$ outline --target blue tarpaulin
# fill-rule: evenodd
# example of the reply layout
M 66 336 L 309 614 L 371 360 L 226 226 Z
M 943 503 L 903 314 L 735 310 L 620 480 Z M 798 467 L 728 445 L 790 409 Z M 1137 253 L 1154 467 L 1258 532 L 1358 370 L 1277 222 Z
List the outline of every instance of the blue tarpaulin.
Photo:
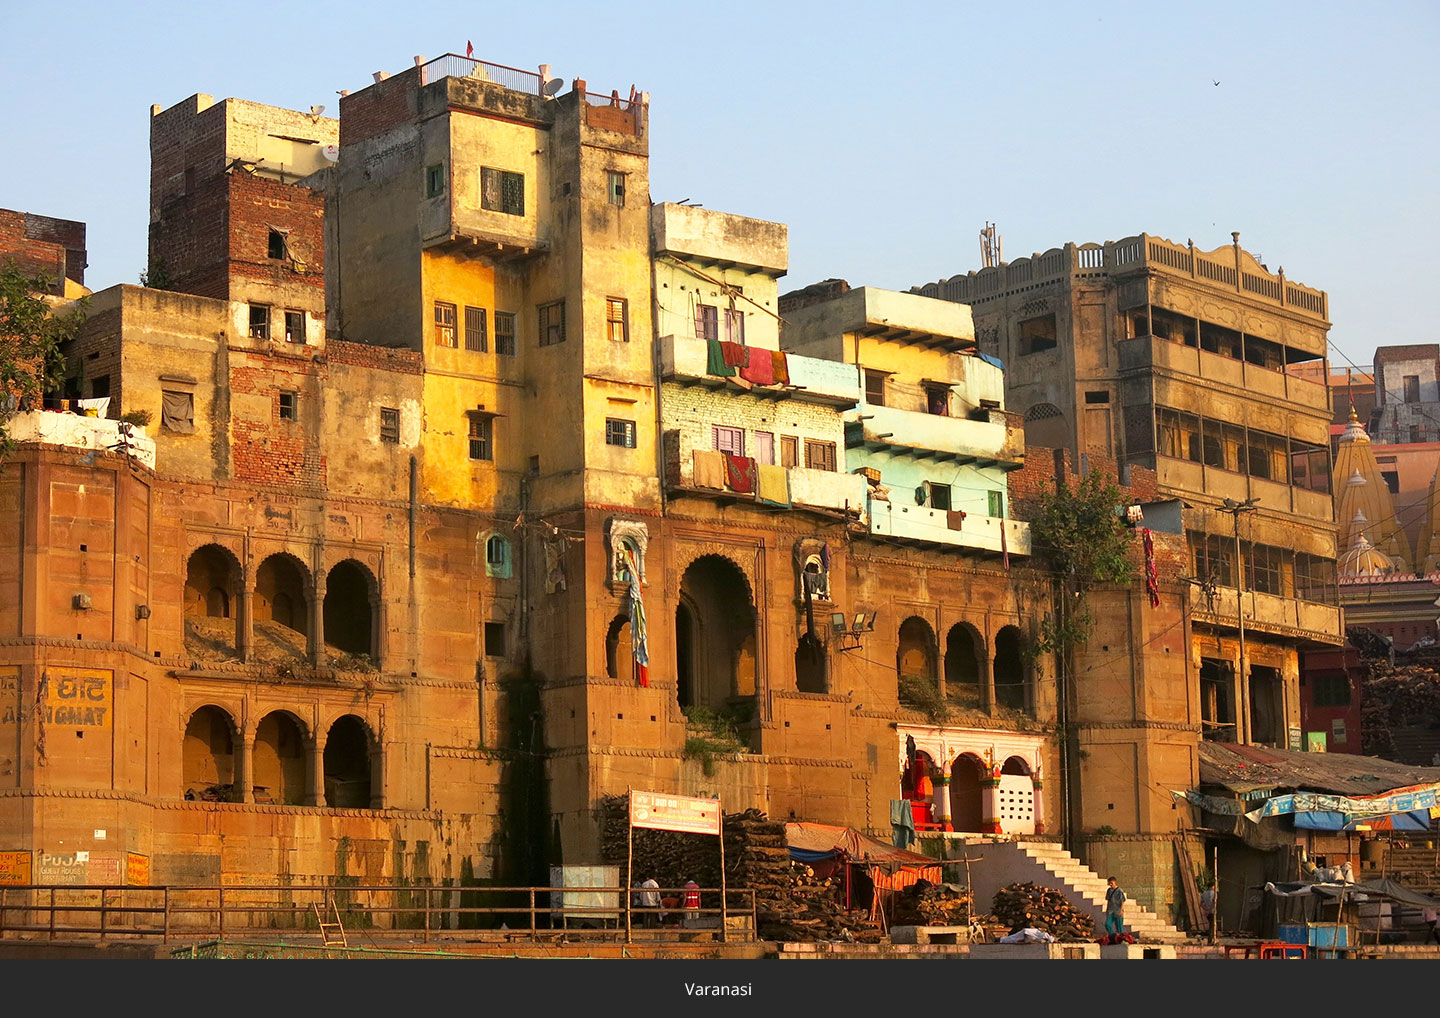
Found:
M 1384 817 L 1359 817 L 1334 811 L 1314 811 L 1298 812 L 1293 815 L 1295 828 L 1328 831 L 1355 830 L 1357 824 L 1365 824 L 1374 829 L 1387 829 L 1405 831 L 1429 831 L 1430 815 L 1428 809 L 1409 812 L 1392 814 Z

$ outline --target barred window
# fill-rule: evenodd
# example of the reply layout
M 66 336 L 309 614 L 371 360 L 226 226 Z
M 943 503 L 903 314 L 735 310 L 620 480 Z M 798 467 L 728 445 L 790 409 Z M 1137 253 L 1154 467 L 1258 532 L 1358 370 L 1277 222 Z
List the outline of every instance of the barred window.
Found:
M 437 301 L 434 305 L 434 319 L 436 344 L 440 346 L 457 347 L 456 324 L 456 305 Z
M 628 448 L 636 448 L 636 427 L 634 421 L 621 419 L 606 419 L 606 444 Z
M 394 408 L 382 408 L 380 412 L 380 442 L 385 443 L 400 443 L 400 419 L 399 410 Z
M 482 209 L 496 211 L 506 214 L 520 216 L 524 216 L 524 178 L 523 174 L 486 167 L 481 170 Z
M 471 414 L 469 418 L 469 457 L 473 460 L 489 461 L 493 459 L 492 448 L 492 421 L 490 417 Z
M 465 347 L 467 351 L 484 352 L 488 351 L 488 343 L 486 313 L 485 309 L 466 306 L 465 311 Z
M 539 345 L 544 346 L 554 345 L 565 341 L 565 306 L 563 301 L 542 305 L 538 308 L 539 328 Z
M 495 351 L 497 355 L 512 356 L 516 355 L 516 317 L 514 313 L 496 311 L 494 317 L 495 339 Z

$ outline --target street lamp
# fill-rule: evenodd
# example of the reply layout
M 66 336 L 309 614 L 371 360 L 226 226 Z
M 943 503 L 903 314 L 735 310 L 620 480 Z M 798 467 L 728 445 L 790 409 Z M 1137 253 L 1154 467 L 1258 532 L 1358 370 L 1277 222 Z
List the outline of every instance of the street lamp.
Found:
M 1241 513 L 1254 511 L 1260 498 L 1253 497 L 1240 502 L 1226 497 L 1220 510 L 1233 516 L 1234 524 L 1235 558 L 1237 601 L 1237 622 L 1239 653 L 1238 665 L 1239 673 L 1239 700 L 1237 718 L 1243 719 L 1243 723 L 1237 723 L 1237 733 L 1242 744 L 1249 744 L 1251 740 L 1249 680 L 1245 657 L 1245 637 L 1243 619 L 1244 576 L 1240 550 L 1239 521 Z

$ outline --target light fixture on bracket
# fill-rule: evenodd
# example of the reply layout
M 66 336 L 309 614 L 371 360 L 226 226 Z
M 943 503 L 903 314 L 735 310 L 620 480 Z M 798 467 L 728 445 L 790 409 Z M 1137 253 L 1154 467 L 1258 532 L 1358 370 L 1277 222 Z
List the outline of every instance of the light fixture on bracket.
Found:
M 844 612 L 839 611 L 831 613 L 831 630 L 833 635 L 839 637 L 838 650 L 859 649 L 863 635 L 873 631 L 875 626 L 876 612 L 856 611 L 853 618 L 849 623 Z

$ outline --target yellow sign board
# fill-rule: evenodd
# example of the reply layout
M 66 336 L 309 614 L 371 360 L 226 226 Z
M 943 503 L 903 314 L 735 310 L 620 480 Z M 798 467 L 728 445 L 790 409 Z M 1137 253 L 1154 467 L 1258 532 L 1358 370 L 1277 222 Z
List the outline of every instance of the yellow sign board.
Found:
M 32 884 L 32 853 L 28 851 L 0 851 L 0 886 L 24 886 Z
M 44 721 L 66 727 L 112 728 L 113 679 L 111 671 L 95 669 L 52 669 L 47 673 Z
M 150 882 L 150 860 L 148 856 L 132 853 L 127 853 L 126 864 L 125 883 L 134 886 L 148 886 Z
M 637 791 L 631 791 L 630 796 L 630 826 L 688 833 L 719 835 L 721 828 L 721 805 L 719 800 Z

